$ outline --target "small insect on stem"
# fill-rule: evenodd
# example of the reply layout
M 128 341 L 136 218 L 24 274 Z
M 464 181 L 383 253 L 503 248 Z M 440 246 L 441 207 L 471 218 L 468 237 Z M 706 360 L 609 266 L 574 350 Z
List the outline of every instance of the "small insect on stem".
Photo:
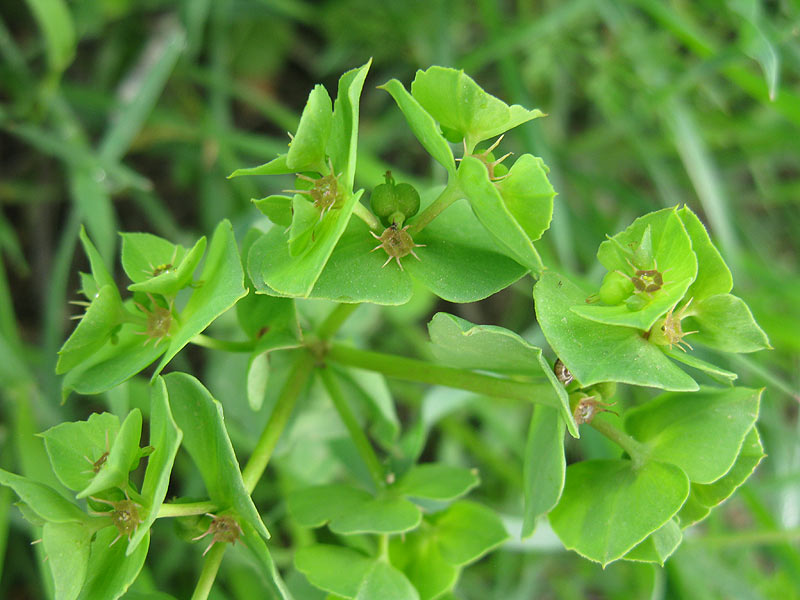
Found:
M 110 453 L 108 431 L 107 429 L 105 432 L 105 451 L 101 455 L 96 461 L 92 461 L 88 456 L 84 455 L 84 457 L 92 466 L 91 470 L 84 471 L 83 473 L 92 473 L 97 474 L 105 464 L 107 460 Z
M 574 378 L 573 374 L 569 371 L 559 357 L 554 364 L 554 371 L 558 380 L 565 386 L 572 382 Z

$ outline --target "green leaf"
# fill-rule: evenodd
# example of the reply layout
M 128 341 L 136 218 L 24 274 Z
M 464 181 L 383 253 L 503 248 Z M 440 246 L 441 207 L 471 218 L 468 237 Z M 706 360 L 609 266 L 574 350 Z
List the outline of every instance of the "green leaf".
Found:
M 436 123 L 430 114 L 426 112 L 416 99 L 407 91 L 401 82 L 396 79 L 392 79 L 378 88 L 388 92 L 393 98 L 404 115 L 412 131 L 428 153 L 444 167 L 451 176 L 455 176 L 455 162 L 451 148 L 441 133 Z
M 420 524 L 422 517 L 420 510 L 416 505 L 405 499 L 391 496 L 379 496 L 359 504 L 333 518 L 329 524 L 330 530 L 337 534 L 348 535 L 365 533 L 382 534 L 402 533 L 414 529 Z
M 726 370 L 713 364 L 707 362 L 697 357 L 682 350 L 670 349 L 662 347 L 665 354 L 674 360 L 701 371 L 705 373 L 718 382 L 728 385 L 733 385 L 733 382 L 738 378 L 737 374 Z
M 48 563 L 54 581 L 56 598 L 60 600 L 74 600 L 78 597 L 85 581 L 89 563 L 91 540 L 93 534 L 92 530 L 83 523 L 57 523 L 49 522 L 44 524 L 42 532 L 42 540 Z
M 572 436 L 580 437 L 570 408 L 568 396 L 563 385 L 555 376 L 552 369 L 542 355 L 541 349 L 531 345 L 515 333 L 501 327 L 474 325 L 463 319 L 444 313 L 437 313 L 429 324 L 433 353 L 444 364 L 458 368 L 476 369 L 530 376 L 547 381 L 541 385 L 541 394 L 533 400 L 559 409 Z
M 663 566 L 664 562 L 677 548 L 680 544 L 683 538 L 682 531 L 675 517 L 660 528 L 651 534 L 642 542 L 636 546 L 624 556 L 624 560 L 656 563 Z
M 108 261 L 113 256 L 117 226 L 114 208 L 107 183 L 97 178 L 97 174 L 101 167 L 90 164 L 78 164 L 69 169 L 69 189 L 71 198 L 81 218 L 88 228 L 96 242 L 102 256 Z
M 534 531 L 538 518 L 547 513 L 558 503 L 564 486 L 566 463 L 564 448 L 565 422 L 559 411 L 553 408 L 541 405 L 535 405 L 529 428 L 524 458 L 523 477 L 524 503 L 522 533 L 523 538 L 530 536 Z
M 300 335 L 294 301 L 289 299 L 265 296 L 253 293 L 249 293 L 236 304 L 236 313 L 239 324 L 249 338 L 257 341 L 257 349 L 262 352 L 269 350 L 290 348 L 299 345 Z
M 72 18 L 67 3 L 62 0 L 26 0 L 44 36 L 50 72 L 60 74 L 71 63 L 75 55 L 76 39 Z
M 298 549 L 295 554 L 294 561 L 296 568 L 305 575 L 312 584 L 319 588 L 346 598 L 355 598 L 364 579 L 372 569 L 375 561 L 354 550 L 337 546 L 319 544 Z
M 150 422 L 149 445 L 155 450 L 149 455 L 141 491 L 141 498 L 144 504 L 145 516 L 128 544 L 127 551 L 128 556 L 135 551 L 155 521 L 159 510 L 166 496 L 173 464 L 182 438 L 182 432 L 177 426 L 171 412 L 163 378 L 159 377 L 151 384 L 150 395 Z
M 460 566 L 474 561 L 505 542 L 509 537 L 499 517 L 487 507 L 470 501 L 458 501 L 450 506 L 447 510 L 437 514 L 432 519 L 437 529 L 437 537 L 442 557 L 453 565 Z
M 420 600 L 418 592 L 405 576 L 405 575 L 384 561 L 375 561 L 372 567 L 360 584 L 355 600 L 371 600 L 379 598 L 383 600 Z
M 110 545 L 118 533 L 115 527 L 107 527 L 98 532 L 91 546 L 91 552 L 88 571 L 85 585 L 78 600 L 115 600 L 123 595 L 138 576 L 142 568 L 148 551 L 150 538 L 148 533 L 132 554 L 126 555 L 125 545 L 121 544 Z
M 689 480 L 679 468 L 673 465 L 651 461 L 635 470 L 630 460 L 589 460 L 570 465 L 566 472 L 566 483 L 560 502 L 549 514 L 551 526 L 566 548 L 575 550 L 584 557 L 605 565 L 622 557 L 635 546 L 664 525 L 677 513 L 689 494 Z
M 297 172 L 311 170 L 323 173 L 326 169 L 325 163 L 327 142 L 330 134 L 333 115 L 331 99 L 327 91 L 323 86 L 318 84 L 311 91 L 303 111 L 297 131 L 291 142 L 286 161 L 287 167 Z
M 458 181 L 476 216 L 492 236 L 495 242 L 511 257 L 537 275 L 543 270 L 544 266 L 527 233 L 506 204 L 498 189 L 490 180 L 486 166 L 477 158 L 467 155 L 462 161 L 458 171 Z M 520 209 L 517 205 L 513 203 L 514 209 Z
M 248 404 L 252 410 L 256 412 L 260 410 L 262 406 L 267 392 L 267 388 L 269 380 L 270 366 L 269 354 L 267 352 L 259 353 L 254 352 L 249 358 L 248 363 L 246 379 L 247 398 Z
M 168 348 L 163 344 L 147 343 L 148 338 L 142 335 L 142 325 L 124 324 L 116 337 L 116 343 L 110 342 L 67 374 L 62 381 L 62 396 L 65 400 L 72 391 L 86 395 L 98 394 L 113 388 L 122 383 L 154 362 Z
M 90 358 L 106 344 L 123 317 L 123 310 L 121 301 L 116 287 L 106 285 L 101 287 L 97 295 L 91 302 L 75 329 L 59 351 L 59 356 L 56 370 L 56 374 L 63 374 Z
M 99 145 L 99 153 L 102 158 L 111 161 L 118 161 L 126 154 L 141 131 L 164 89 L 177 62 L 186 47 L 186 35 L 183 26 L 177 22 L 172 22 L 164 27 L 154 28 L 149 34 L 148 44 L 143 44 L 138 60 L 130 62 L 131 66 L 126 74 L 118 91 L 115 106 L 107 129 Z
M 706 389 L 690 394 L 663 394 L 645 404 L 628 411 L 625 416 L 625 428 L 634 438 L 646 444 L 653 459 L 674 464 L 682 469 L 693 483 L 710 483 L 718 479 L 731 469 L 739 453 L 745 436 L 752 428 L 758 416 L 761 391 L 744 388 L 725 389 Z
M 403 304 L 411 298 L 413 278 L 443 299 L 454 302 L 473 302 L 487 297 L 506 287 L 524 275 L 526 269 L 499 252 L 497 246 L 477 220 L 466 202 L 455 202 L 442 216 L 434 221 L 415 237 L 416 242 L 427 246 L 415 249 L 422 262 L 410 256 L 402 259 L 405 271 L 401 271 L 394 262 L 382 267 L 387 257 L 383 250 L 372 252 L 377 243 L 361 219 L 352 219 L 324 268 L 309 297 L 334 300 L 340 302 L 369 302 L 388 305 Z M 258 291 L 274 295 L 283 294 L 262 276 L 270 262 L 290 261 L 284 236 L 276 227 L 252 245 L 248 258 L 248 271 Z M 422 195 L 422 209 L 433 202 L 439 190 L 434 189 Z
M 110 413 L 93 413 L 86 421 L 68 422 L 57 425 L 40 434 L 44 440 L 46 450 L 56 477 L 68 488 L 76 492 L 87 487 L 95 475 L 93 469 L 97 462 L 106 460 L 111 447 L 111 441 L 115 439 L 120 428 L 119 417 Z M 97 468 L 103 469 L 103 462 Z
M 476 471 L 464 468 L 438 463 L 428 463 L 413 466 L 395 485 L 392 489 L 410 497 L 443 501 L 450 501 L 467 494 L 470 490 L 479 485 L 480 481 Z
M 686 296 L 697 302 L 709 296 L 719 294 L 725 294 L 731 291 L 733 284 L 731 272 L 717 249 L 713 244 L 704 225 L 688 206 L 684 206 L 677 212 L 691 240 L 692 249 L 696 256 L 698 264 L 697 276 L 687 292 Z
M 729 0 L 728 7 L 739 14 L 743 18 L 739 24 L 739 45 L 742 51 L 758 63 L 762 70 L 769 94 L 770 101 L 774 101 L 779 89 L 780 59 L 777 42 L 770 33 L 769 22 L 763 17 L 763 6 L 755 0 Z
M 433 355 L 442 363 L 457 368 L 478 369 L 507 374 L 526 375 L 542 379 L 543 375 L 539 360 L 541 349 L 531 345 L 517 334 L 502 327 L 485 325 L 475 325 L 456 316 L 441 312 L 435 314 L 428 325 L 428 331 L 431 339 Z
M 168 259 L 163 262 L 153 262 L 149 256 L 147 266 L 154 265 L 148 272 L 151 276 L 136 280 L 129 274 L 134 283 L 128 286 L 129 290 L 135 292 L 146 292 L 171 296 L 190 285 L 195 271 L 206 249 L 206 239 L 203 235 L 188 252 L 182 247 L 176 245 L 171 256 L 176 256 L 175 260 Z M 156 269 L 163 270 L 168 265 L 172 266 L 154 276 Z M 123 243 L 123 254 L 125 246 L 125 237 Z
M 248 168 L 241 168 L 236 170 L 228 176 L 229 179 L 241 176 L 264 175 L 271 175 L 290 174 L 295 172 L 294 169 L 289 168 L 287 164 L 288 154 L 282 154 L 267 163 L 259 166 Z
M 121 262 L 124 270 L 129 279 L 135 283 L 142 282 L 154 277 L 154 271 L 160 267 L 166 267 L 158 270 L 163 271 L 174 269 L 185 255 L 186 249 L 180 245 L 174 244 L 163 238 L 147 233 L 119 233 L 122 239 Z
M 689 497 L 678 515 L 682 527 L 686 527 L 703 519 L 710 513 L 711 509 L 730 497 L 737 488 L 748 479 L 765 455 L 757 429 L 753 427 L 748 433 L 744 441 L 740 452 L 732 468 L 721 478 L 710 484 L 704 484 L 692 483 Z
M 442 557 L 436 538 L 435 530 L 426 530 L 425 534 L 420 530 L 401 536 L 391 537 L 389 548 L 390 563 L 403 572 L 418 592 L 421 600 L 432 600 L 440 597 L 445 592 L 453 588 L 458 579 L 460 569 L 448 562 Z
M 427 246 L 415 250 L 422 261 L 406 260 L 404 264 L 409 275 L 444 300 L 461 303 L 478 301 L 506 288 L 525 274 L 526 269 L 503 254 L 502 247 L 496 243 L 481 224 L 466 201 L 457 201 L 415 237 L 415 242 Z M 432 201 L 440 190 L 434 189 L 423 195 L 422 210 Z
M 320 222 L 320 211 L 315 207 L 313 203 L 299 194 L 293 196 L 292 205 L 292 210 L 293 216 L 287 240 L 288 244 L 289 255 L 295 257 L 303 253 L 312 243 L 316 227 Z
M 78 494 L 76 498 L 84 498 L 112 488 L 126 489 L 128 484 L 130 471 L 136 468 L 141 457 L 139 445 L 141 436 L 142 422 L 142 414 L 138 408 L 134 408 L 124 420 L 112 442 L 106 462 L 85 488 Z
M 351 214 L 363 191 L 362 189 L 354 195 L 347 195 L 341 208 L 330 210 L 314 229 L 314 239 L 302 253 L 291 256 L 287 238 L 281 231 L 274 228 L 267 233 L 262 243 L 256 242 L 251 249 L 251 261 L 253 252 L 258 252 L 256 264 L 258 271 L 250 269 L 250 275 L 255 285 L 259 287 L 265 284 L 281 295 L 306 297 L 310 295 L 313 288 L 346 228 Z M 254 262 L 249 262 L 250 267 L 254 266 Z
M 342 173 L 343 177 L 340 180 L 346 193 L 350 194 L 353 186 L 355 171 L 358 135 L 359 101 L 364 82 L 371 63 L 371 59 L 361 67 L 346 72 L 339 78 L 337 97 L 334 103 L 332 123 L 327 152 L 333 164 L 336 174 Z M 348 218 L 351 211 L 347 211 Z
M 698 389 L 697 383 L 668 359 L 660 349 L 643 338 L 638 330 L 628 327 L 607 325 L 582 318 L 566 308 L 584 301 L 586 294 L 565 277 L 554 272 L 546 271 L 534 288 L 535 307 L 538 320 L 546 339 L 558 356 L 583 387 L 608 381 L 613 381 L 660 388 L 673 391 L 694 391 Z
M 321 527 L 344 512 L 350 512 L 354 510 L 361 504 L 370 500 L 372 496 L 365 491 L 343 484 L 327 484 L 329 485 L 313 486 L 292 492 L 287 499 L 289 513 L 300 526 L 313 528 Z
M 292 198 L 287 196 L 279 195 L 271 195 L 264 198 L 252 200 L 257 209 L 271 220 L 274 224 L 285 228 L 290 226 L 292 221 Z
M 466 138 L 469 151 L 480 141 L 499 135 L 528 121 L 544 115 L 540 110 L 528 110 L 518 105 L 509 106 L 497 98 L 487 93 L 472 79 L 462 71 L 438 66 L 433 66 L 425 71 L 418 71 L 411 87 L 412 95 L 428 113 L 445 128 L 456 132 L 459 138 Z
M 200 278 L 199 286 L 193 293 L 180 315 L 180 326 L 171 336 L 166 354 L 162 358 L 153 376 L 158 375 L 167 363 L 193 338 L 204 330 L 215 319 L 230 308 L 247 293 L 243 285 L 244 276 L 232 227 L 229 221 L 223 220 L 216 229 L 211 240 L 207 257 Z
M 77 522 L 82 523 L 88 521 L 88 516 L 75 505 L 50 487 L 46 485 L 4 470 L 0 468 L 0 484 L 11 488 L 28 507 L 37 515 L 48 522 L 59 523 Z
M 380 374 L 364 370 L 357 369 L 337 370 L 337 374 L 342 385 L 346 398 L 357 400 L 371 422 L 370 433 L 387 450 L 391 451 L 396 443 L 400 429 L 400 424 L 391 392 L 384 377 Z
M 221 403 L 213 398 L 197 379 L 184 373 L 170 373 L 163 378 L 166 385 L 171 409 L 177 426 L 183 433 L 183 444 L 199 469 L 210 498 L 222 510 L 232 506 L 240 517 L 246 521 L 265 538 L 269 538 L 269 534 L 245 487 L 236 457 L 225 426 Z
M 535 157 L 529 154 L 523 154 L 509 170 L 506 176 L 495 184 L 498 189 L 506 207 L 531 241 L 537 241 L 549 227 L 553 213 L 553 202 L 556 192 L 546 176 L 549 170 L 541 158 Z
M 698 330 L 692 340 L 718 350 L 728 352 L 747 353 L 771 348 L 767 336 L 757 324 L 748 306 L 742 299 L 730 294 L 719 294 L 708 297 L 692 306 L 687 316 L 685 329 Z
M 241 523 L 243 534 L 242 541 L 251 552 L 260 566 L 259 572 L 266 575 L 268 589 L 272 594 L 271 598 L 277 598 L 283 600 L 293 600 L 290 592 L 286 587 L 263 539 L 247 522 Z
M 359 219 L 352 219 L 337 244 L 313 288 L 310 297 L 329 299 L 339 302 L 369 302 L 387 305 L 403 304 L 411 298 L 412 286 L 409 275 L 392 264 L 382 267 L 386 259 L 385 253 L 381 250 L 372 252 L 377 242 L 370 234 L 367 226 Z M 403 259 L 404 264 L 410 263 L 413 257 Z
M 81 227 L 79 237 L 85 252 L 90 262 L 91 271 L 97 290 L 107 285 L 116 289 L 116 285 L 113 277 L 106 266 L 100 254 L 91 241 L 86 233 L 85 228 Z M 87 296 L 90 301 L 93 299 Z
M 639 310 L 631 310 L 624 302 L 614 306 L 587 304 L 584 299 L 571 308 L 572 311 L 587 319 L 611 325 L 618 325 L 649 330 L 658 319 L 683 298 L 698 272 L 697 260 L 692 250 L 691 241 L 675 208 L 657 211 L 636 219 L 627 229 L 601 244 L 597 254 L 599 261 L 610 271 L 620 271 L 629 276 L 634 276 L 637 269 L 646 268 L 640 264 L 634 268 L 635 253 L 649 230 L 652 248 L 652 262 L 647 261 L 646 269 L 656 268 L 662 274 L 663 284 L 660 289 L 651 293 L 638 293 L 638 297 L 647 303 Z

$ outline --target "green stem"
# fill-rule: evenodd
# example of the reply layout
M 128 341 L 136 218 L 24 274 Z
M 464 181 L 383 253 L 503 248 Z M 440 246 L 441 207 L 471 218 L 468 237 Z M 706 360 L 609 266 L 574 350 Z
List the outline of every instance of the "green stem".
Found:
M 314 364 L 314 356 L 304 351 L 299 353 L 292 367 L 288 378 L 281 391 L 269 420 L 261 435 L 251 456 L 242 472 L 243 480 L 248 493 L 252 493 L 256 485 L 266 468 L 272 453 L 290 417 L 297 399 L 305 386 Z
M 332 343 L 327 356 L 330 360 L 349 366 L 378 372 L 388 376 L 406 380 L 461 389 L 492 397 L 499 397 L 539 403 L 558 408 L 559 404 L 552 393 L 552 386 L 548 383 L 528 383 L 501 378 L 434 364 L 419 360 L 367 351 Z
M 219 543 L 212 546 L 205 558 L 202 570 L 193 594 L 190 600 L 206 600 L 212 588 L 224 554 L 228 544 Z
M 162 504 L 158 511 L 157 518 L 181 517 L 183 516 L 200 515 L 208 513 L 212 513 L 218 508 L 215 503 L 208 501 L 202 502 L 180 503 L 166 503 Z
M 384 470 L 369 440 L 362 430 L 339 386 L 333 373 L 330 368 L 320 368 L 318 372 L 329 395 L 359 454 L 366 465 L 375 484 L 376 489 L 381 490 L 384 486 Z
M 255 347 L 252 341 L 235 341 L 221 340 L 207 336 L 203 334 L 198 334 L 191 339 L 190 343 L 203 347 L 216 350 L 220 350 L 229 352 L 246 353 L 252 352 Z
M 610 422 L 600 419 L 593 419 L 590 424 L 593 428 L 618 445 L 629 454 L 632 460 L 634 468 L 640 467 L 647 459 L 648 451 L 647 446 L 639 442 L 627 434 L 613 426 Z
M 421 231 L 442 212 L 457 200 L 463 197 L 463 193 L 458 184 L 452 179 L 436 199 L 429 206 L 413 219 L 409 227 L 408 232 L 412 235 Z
M 379 548 L 378 559 L 389 563 L 389 534 L 381 534 L 379 537 Z
M 722 547 L 743 546 L 773 545 L 781 543 L 792 542 L 800 539 L 800 529 L 794 528 L 786 530 L 767 530 L 741 531 L 733 533 L 702 536 L 693 538 L 690 542 L 706 546 Z
M 359 304 L 339 304 L 329 314 L 319 327 L 317 331 L 317 336 L 322 340 L 326 340 L 330 338 L 334 335 L 356 308 L 358 308 Z
M 378 231 L 382 229 L 382 227 L 376 216 L 372 213 L 359 201 L 357 201 L 354 206 L 353 213 L 360 218 L 374 231 Z

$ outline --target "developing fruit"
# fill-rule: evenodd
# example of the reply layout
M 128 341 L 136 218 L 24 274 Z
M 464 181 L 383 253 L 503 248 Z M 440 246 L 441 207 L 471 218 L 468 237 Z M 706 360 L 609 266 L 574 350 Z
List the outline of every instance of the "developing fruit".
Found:
M 386 226 L 395 225 L 401 227 L 404 221 L 417 213 L 420 206 L 420 196 L 414 187 L 407 183 L 396 184 L 389 170 L 384 174 L 385 182 L 375 187 L 371 195 L 370 202 L 373 213 L 380 218 L 381 222 Z

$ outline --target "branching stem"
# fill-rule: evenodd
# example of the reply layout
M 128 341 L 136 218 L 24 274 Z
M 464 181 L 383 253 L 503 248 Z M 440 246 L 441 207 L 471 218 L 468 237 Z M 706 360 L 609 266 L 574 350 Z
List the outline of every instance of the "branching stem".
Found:
M 419 360 L 358 349 L 333 343 L 326 356 L 331 360 L 349 366 L 378 372 L 388 376 L 406 380 L 461 389 L 492 397 L 499 397 L 545 404 L 549 406 L 558 407 L 558 403 L 553 394 L 551 385 L 543 379 L 541 383 L 516 381 L 435 364 Z
M 647 459 L 648 455 L 648 449 L 646 445 L 639 442 L 630 436 L 614 426 L 608 421 L 601 419 L 593 419 L 590 424 L 593 428 L 618 445 L 630 456 L 633 463 L 634 469 L 642 466 Z
M 436 199 L 424 210 L 411 220 L 408 233 L 412 235 L 421 231 L 442 212 L 456 201 L 464 196 L 459 184 L 452 178 L 449 183 Z

